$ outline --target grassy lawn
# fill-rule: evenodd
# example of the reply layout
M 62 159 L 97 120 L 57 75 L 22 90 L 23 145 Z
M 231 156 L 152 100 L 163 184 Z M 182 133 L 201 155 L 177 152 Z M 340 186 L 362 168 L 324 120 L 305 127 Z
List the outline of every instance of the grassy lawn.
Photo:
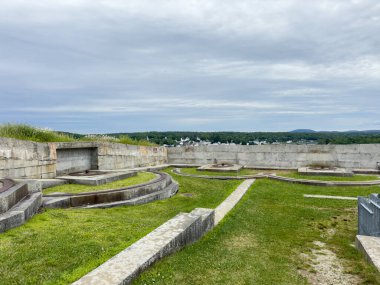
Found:
M 357 227 L 356 201 L 304 198 L 302 194 L 317 194 L 350 196 L 365 195 L 379 191 L 379 187 L 349 187 L 345 188 L 309 186 L 292 184 L 264 179 L 256 181 L 244 198 L 237 206 L 214 230 L 210 232 L 198 242 L 159 262 L 141 275 L 133 284 L 272 284 L 308 284 L 306 278 L 300 274 L 301 269 L 308 274 L 318 274 L 310 265 L 301 258 L 302 254 L 310 255 L 317 246 L 313 242 L 324 242 L 327 249 L 334 253 L 346 272 L 358 278 L 361 284 L 380 284 L 380 275 L 375 268 L 368 264 L 353 246 Z
M 299 179 L 315 180 L 330 181 L 365 181 L 376 180 L 380 180 L 379 176 L 373 175 L 354 175 L 350 177 L 329 176 L 309 175 L 305 175 L 299 174 L 296 172 L 291 172 L 293 173 L 283 174 L 277 174 L 286 177 L 294 178 Z
M 254 175 L 264 171 L 261 170 L 247 169 L 242 169 L 239 171 L 238 172 L 234 171 L 227 172 L 209 171 L 198 171 L 197 168 L 181 168 L 181 172 L 187 174 L 198 175 L 217 176 L 233 176 L 250 175 Z
M 24 225 L 0 234 L 0 285 L 14 284 L 68 284 L 76 280 L 133 243 L 160 225 L 180 212 L 189 212 L 197 207 L 214 208 L 219 204 L 239 185 L 240 181 L 225 181 L 196 179 L 172 175 L 180 184 L 179 193 L 172 198 L 143 205 L 128 207 L 120 207 L 108 209 L 50 209 L 36 215 Z M 186 196 L 182 194 L 191 192 L 192 196 Z
M 143 183 L 148 182 L 156 178 L 156 176 L 154 173 L 146 172 L 140 172 L 135 176 L 124 179 L 100 185 L 94 186 L 87 185 L 71 184 L 66 184 L 58 186 L 47 188 L 43 190 L 43 194 L 49 194 L 57 192 L 70 193 L 75 194 L 73 193 L 78 193 L 96 191 L 104 190 L 109 189 L 113 189 L 131 186 Z

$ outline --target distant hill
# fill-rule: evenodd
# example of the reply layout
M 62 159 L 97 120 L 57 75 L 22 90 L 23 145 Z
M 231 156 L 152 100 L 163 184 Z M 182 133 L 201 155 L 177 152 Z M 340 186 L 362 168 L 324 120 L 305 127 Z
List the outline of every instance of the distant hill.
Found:
M 297 129 L 295 130 L 289 132 L 291 133 L 315 133 L 316 131 L 309 129 Z

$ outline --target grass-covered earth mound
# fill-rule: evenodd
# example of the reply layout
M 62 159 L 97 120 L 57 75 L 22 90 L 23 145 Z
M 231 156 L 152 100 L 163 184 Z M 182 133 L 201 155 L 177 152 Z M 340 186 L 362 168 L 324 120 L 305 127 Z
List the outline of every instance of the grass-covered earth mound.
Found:
M 107 183 L 100 185 L 95 186 L 74 184 L 66 184 L 43 189 L 43 194 L 50 194 L 59 192 L 60 193 L 66 193 L 73 194 L 89 192 L 107 190 L 120 188 L 132 186 L 139 184 L 145 183 L 153 180 L 158 176 L 153 173 L 149 172 L 140 172 L 135 176 L 124 179 Z
M 156 146 L 156 144 L 145 140 L 140 140 L 134 139 L 126 135 L 117 136 L 99 135 L 88 135 L 72 134 L 61 132 L 54 131 L 49 129 L 44 129 L 32 126 L 25 124 L 6 124 L 0 124 L 0 137 L 11 138 L 22 140 L 27 140 L 37 142 L 75 142 L 77 141 L 90 142 L 94 141 L 119 143 L 133 145 L 152 146 Z

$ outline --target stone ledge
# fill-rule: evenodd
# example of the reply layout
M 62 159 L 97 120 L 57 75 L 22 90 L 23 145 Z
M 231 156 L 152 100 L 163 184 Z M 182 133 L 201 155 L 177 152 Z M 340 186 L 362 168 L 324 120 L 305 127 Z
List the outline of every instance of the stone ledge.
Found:
M 205 229 L 212 219 L 213 215 L 213 210 L 209 209 L 196 209 L 189 214 L 185 213 L 179 214 L 156 229 L 94 270 L 77 281 L 73 283 L 74 285 L 91 284 L 97 285 L 114 284 L 130 284 L 135 277 L 145 269 L 159 259 L 176 251 L 184 246 L 197 240 L 203 235 Z
M 215 210 L 215 225 L 216 225 L 227 215 L 229 211 L 233 209 L 235 206 L 241 199 L 253 183 L 254 183 L 255 179 L 248 179 L 241 183 L 234 192 L 227 197 Z
M 41 205 L 42 201 L 42 193 L 33 193 L 20 202 L 14 207 L 9 211 L 5 213 L 0 215 L 0 232 L 3 232 L 12 228 L 22 225 L 36 213 Z
M 380 271 L 380 237 L 357 235 L 356 238 L 355 245 L 356 243 L 356 248 L 363 253 L 366 260 L 372 264 Z
M 7 212 L 9 210 L 15 205 L 28 195 L 28 187 L 26 183 L 19 183 L 2 193 L 0 193 L 0 214 Z

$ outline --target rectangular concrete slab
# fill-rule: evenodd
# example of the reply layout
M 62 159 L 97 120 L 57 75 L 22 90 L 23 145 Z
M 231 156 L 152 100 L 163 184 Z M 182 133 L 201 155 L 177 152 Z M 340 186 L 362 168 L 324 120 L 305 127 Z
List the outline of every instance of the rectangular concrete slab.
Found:
M 357 197 L 338 196 L 321 195 L 315 195 L 307 194 L 302 195 L 306 198 L 313 198 L 330 199 L 347 200 L 357 200 Z
M 356 238 L 356 248 L 363 253 L 367 261 L 371 262 L 380 272 L 380 237 L 357 235 Z

